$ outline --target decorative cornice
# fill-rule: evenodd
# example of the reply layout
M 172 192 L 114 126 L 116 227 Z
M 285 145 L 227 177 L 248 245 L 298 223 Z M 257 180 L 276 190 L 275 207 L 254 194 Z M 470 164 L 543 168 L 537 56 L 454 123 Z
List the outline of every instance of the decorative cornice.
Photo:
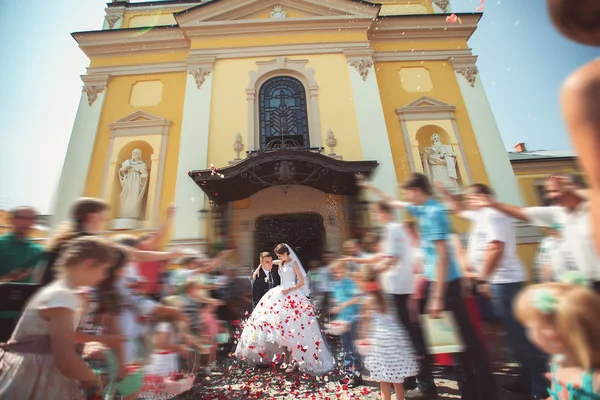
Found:
M 444 49 L 442 50 L 426 50 L 404 51 L 376 51 L 373 56 L 374 60 L 378 62 L 413 61 L 447 61 L 451 58 L 455 58 L 467 56 L 472 56 L 472 49 Z
M 188 63 L 184 61 L 179 61 L 175 62 L 153 63 L 130 65 L 121 65 L 105 67 L 87 67 L 87 75 L 107 74 L 111 76 L 123 76 L 132 75 L 153 74 L 179 72 L 186 72 Z
M 467 81 L 471 87 L 474 87 L 477 74 L 478 74 L 478 69 L 476 65 L 477 56 L 459 56 L 450 58 L 449 60 L 453 67 L 455 72 L 461 74 Z
M 448 11 L 448 7 L 450 3 L 450 1 L 448 0 L 433 0 L 433 4 L 437 5 L 444 13 Z
M 221 1 L 205 2 L 197 6 L 182 12 L 173 14 L 180 26 L 185 27 L 202 24 L 207 22 L 243 20 L 259 11 L 264 10 L 267 5 L 263 0 L 230 0 L 226 2 Z M 378 14 L 380 6 L 366 2 L 351 1 L 343 0 L 329 0 L 325 2 L 321 0 L 280 0 L 270 4 L 275 5 L 283 6 L 303 11 L 310 15 L 318 17 L 345 16 L 356 18 L 364 17 L 375 18 Z
M 193 68 L 188 71 L 188 74 L 192 75 L 195 78 L 198 89 L 201 89 L 202 86 L 208 76 L 212 73 L 213 69 L 213 67 L 196 67 L 198 68 Z
M 111 131 L 111 137 L 135 136 L 140 135 L 169 135 L 169 128 L 172 123 L 171 121 L 157 116 L 142 110 L 133 113 L 115 122 L 109 124 L 109 128 Z
M 111 14 L 113 15 L 109 15 L 105 16 L 105 19 L 110 29 L 113 29 L 116 23 L 121 19 L 121 15 Z
M 216 35 L 223 37 L 233 36 L 246 35 L 250 32 L 253 34 L 274 34 L 315 33 L 334 32 L 339 33 L 340 31 L 349 32 L 364 32 L 372 26 L 373 22 L 373 17 L 337 16 L 329 17 L 306 17 L 302 18 L 270 19 L 245 20 L 223 21 L 210 21 L 200 24 L 192 26 L 182 26 L 181 28 L 185 33 L 188 38 L 212 38 Z
M 310 43 L 289 44 L 262 46 L 240 47 L 205 49 L 196 49 L 190 50 L 190 55 L 198 56 L 212 56 L 218 59 L 251 58 L 287 56 L 317 54 L 345 53 L 351 50 L 364 51 L 368 51 L 370 48 L 369 42 L 364 42 L 354 42 Z
M 423 120 L 431 120 L 454 119 L 456 107 L 436 99 L 427 96 L 423 96 L 406 105 L 396 109 L 397 116 L 400 121 Z
M 369 29 L 369 39 L 379 41 L 384 40 L 429 39 L 461 39 L 468 40 L 477 28 L 477 24 L 481 17 L 481 14 L 459 14 L 462 24 L 450 24 L 447 22 L 444 14 L 425 14 L 423 15 L 409 15 L 378 17 L 373 23 L 371 29 Z
M 163 53 L 189 49 L 190 41 L 179 27 L 169 26 L 161 26 L 150 29 L 144 28 L 120 29 L 73 33 L 72 36 L 78 43 L 83 52 L 89 57 L 100 56 L 109 56 L 113 57 L 152 53 Z

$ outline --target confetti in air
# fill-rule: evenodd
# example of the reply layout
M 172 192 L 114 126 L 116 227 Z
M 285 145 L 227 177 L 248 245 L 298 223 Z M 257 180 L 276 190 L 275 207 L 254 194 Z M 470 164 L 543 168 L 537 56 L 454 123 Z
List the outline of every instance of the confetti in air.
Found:
M 212 163 L 210 167 L 212 172 L 211 175 L 217 175 L 221 177 L 222 178 L 224 178 L 224 174 L 220 173 L 219 172 L 217 168 L 216 168 Z
M 458 19 L 457 15 L 453 13 L 453 14 L 450 15 L 446 17 L 446 21 L 449 23 L 455 23 L 459 20 Z

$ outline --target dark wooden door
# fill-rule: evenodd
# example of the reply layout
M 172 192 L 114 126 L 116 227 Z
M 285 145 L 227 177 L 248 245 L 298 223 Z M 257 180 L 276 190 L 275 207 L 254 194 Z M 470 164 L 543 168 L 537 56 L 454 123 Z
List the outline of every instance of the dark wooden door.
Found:
M 320 260 L 322 256 L 325 239 L 325 231 L 323 218 L 320 214 L 314 213 L 299 213 L 297 214 L 288 214 L 268 215 L 262 216 L 257 219 L 255 232 L 256 255 L 264 251 L 270 251 L 275 257 L 274 250 L 278 243 L 286 243 L 295 251 L 306 270 L 309 271 L 309 260 Z

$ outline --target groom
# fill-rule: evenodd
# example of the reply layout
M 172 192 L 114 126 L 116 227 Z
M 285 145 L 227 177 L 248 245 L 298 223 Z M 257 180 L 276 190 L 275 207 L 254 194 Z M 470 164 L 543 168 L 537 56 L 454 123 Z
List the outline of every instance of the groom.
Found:
M 258 304 L 263 296 L 271 289 L 279 285 L 280 285 L 280 277 L 278 273 L 278 266 L 274 265 L 272 255 L 268 252 L 264 252 L 260 254 L 260 264 L 257 273 L 253 274 L 252 295 L 253 309 Z

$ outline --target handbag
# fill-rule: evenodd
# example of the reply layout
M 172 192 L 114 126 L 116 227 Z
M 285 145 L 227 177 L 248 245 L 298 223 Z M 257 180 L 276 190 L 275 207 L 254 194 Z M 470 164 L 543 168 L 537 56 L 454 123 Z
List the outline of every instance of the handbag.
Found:
M 432 318 L 428 315 L 420 315 L 421 325 L 424 331 L 425 340 L 430 354 L 441 354 L 458 353 L 462 352 L 465 348 L 464 344 L 458 332 L 458 329 L 454 317 L 450 312 L 443 311 L 440 318 Z

